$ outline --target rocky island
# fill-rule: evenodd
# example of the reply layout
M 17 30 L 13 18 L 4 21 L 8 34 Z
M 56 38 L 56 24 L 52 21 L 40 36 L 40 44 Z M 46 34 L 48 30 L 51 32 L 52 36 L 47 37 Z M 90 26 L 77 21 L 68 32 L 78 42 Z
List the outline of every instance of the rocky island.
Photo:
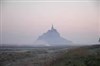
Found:
M 59 45 L 57 46 L 62 45 L 67 45 L 72 44 L 72 41 L 66 39 L 60 36 L 60 34 L 53 26 L 53 24 L 50 30 L 49 30 L 45 33 L 44 33 L 40 36 L 38 38 L 35 42 L 35 44 L 40 45 L 52 46 Z

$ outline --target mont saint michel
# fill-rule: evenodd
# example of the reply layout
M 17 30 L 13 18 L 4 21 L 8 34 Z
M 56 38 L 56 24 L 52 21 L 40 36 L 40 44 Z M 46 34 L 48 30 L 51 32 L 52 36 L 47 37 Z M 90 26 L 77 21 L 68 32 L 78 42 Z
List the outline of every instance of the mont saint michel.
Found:
M 38 38 L 35 42 L 37 45 L 42 45 L 49 46 L 62 45 L 67 45 L 72 44 L 72 41 L 66 39 L 59 35 L 61 34 L 55 29 L 53 25 L 52 26 L 50 30 L 49 30 L 45 33 L 44 33 L 40 36 Z

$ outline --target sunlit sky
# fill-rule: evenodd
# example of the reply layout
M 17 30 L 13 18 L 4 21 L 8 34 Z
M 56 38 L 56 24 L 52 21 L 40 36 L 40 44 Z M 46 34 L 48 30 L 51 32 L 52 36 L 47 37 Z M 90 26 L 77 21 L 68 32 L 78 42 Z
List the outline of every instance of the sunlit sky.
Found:
M 54 26 L 58 31 L 61 35 L 63 37 L 69 40 L 73 41 L 73 43 L 77 45 L 80 44 L 80 45 L 85 44 L 93 44 L 98 43 L 98 39 L 100 34 L 100 29 L 99 25 L 100 19 L 100 12 L 99 7 L 100 9 L 100 4 L 99 0 L 76 0 L 78 1 L 69 0 L 65 1 L 65 2 L 61 0 L 55 0 L 54 2 L 50 0 L 44 0 L 43 2 L 39 0 L 33 0 L 35 1 L 29 0 L 3 0 L 0 5 L 1 5 L 1 10 L 0 8 L 1 13 L 0 18 L 1 16 L 1 26 L 0 33 L 2 33 L 1 36 L 0 40 L 2 40 L 1 44 L 6 44 L 17 45 L 15 44 L 22 45 L 33 45 L 34 41 L 41 35 L 51 28 L 52 23 Z M 57 2 L 60 1 L 62 2 Z

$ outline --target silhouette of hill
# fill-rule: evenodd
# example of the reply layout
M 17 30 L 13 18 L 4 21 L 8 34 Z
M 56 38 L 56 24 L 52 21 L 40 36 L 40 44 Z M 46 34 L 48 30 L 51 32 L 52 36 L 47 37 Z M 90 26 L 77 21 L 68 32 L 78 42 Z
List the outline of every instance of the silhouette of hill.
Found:
M 60 45 L 65 45 L 72 44 L 72 41 L 68 40 L 64 39 L 66 38 L 61 37 L 59 32 L 53 27 L 53 24 L 51 28 L 51 29 L 47 31 L 47 32 L 40 36 L 38 38 L 35 43 L 38 44 L 44 44 L 48 46 L 51 45 L 49 46 Z

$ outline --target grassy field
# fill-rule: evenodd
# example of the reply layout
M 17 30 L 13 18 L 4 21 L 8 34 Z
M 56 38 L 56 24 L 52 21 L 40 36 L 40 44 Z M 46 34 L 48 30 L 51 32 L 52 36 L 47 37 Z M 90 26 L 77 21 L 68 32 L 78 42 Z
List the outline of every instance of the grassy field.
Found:
M 66 52 L 67 48 L 68 47 L 35 47 L 31 48 L 33 47 L 29 48 L 31 47 L 27 48 L 22 47 L 24 48 L 17 48 L 19 47 L 15 48 L 17 47 L 9 48 L 5 47 L 7 48 L 1 48 L 0 51 L 0 66 L 50 66 L 51 65 L 52 66 L 52 62 L 53 62 L 57 59 L 55 58 L 59 58 L 62 54 Z
M 90 46 L 86 46 L 78 47 L 73 47 L 67 48 L 69 47 L 44 47 L 24 48 L 26 47 L 20 48 L 22 47 L 18 48 L 19 47 L 15 48 L 17 47 L 11 48 L 0 48 L 0 66 L 100 66 L 100 45 L 94 45 Z
M 94 45 L 92 46 L 86 46 L 77 48 L 71 49 L 66 53 L 62 56 L 62 58 L 57 60 L 56 63 L 55 62 L 53 66 L 100 66 L 100 45 Z

